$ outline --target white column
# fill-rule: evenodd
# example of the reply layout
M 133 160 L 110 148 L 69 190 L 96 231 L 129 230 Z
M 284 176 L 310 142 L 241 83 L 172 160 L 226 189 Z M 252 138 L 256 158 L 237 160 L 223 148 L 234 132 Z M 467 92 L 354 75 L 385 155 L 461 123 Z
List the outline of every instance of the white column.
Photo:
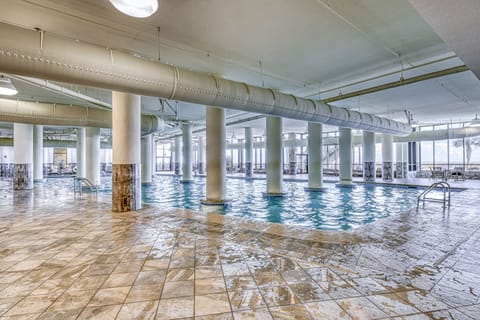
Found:
M 181 149 L 182 151 L 181 144 L 181 137 L 176 137 L 175 140 L 174 145 L 175 149 L 174 164 L 174 174 L 178 176 L 182 174 L 181 172 L 182 166 L 181 160 L 182 158 Z
M 33 126 L 30 124 L 24 124 L 14 123 L 14 149 L 13 162 L 14 166 L 13 185 L 14 190 L 28 190 L 33 188 Z
M 408 152 L 408 143 L 396 143 L 396 153 L 395 151 L 396 157 L 396 178 L 399 179 L 403 179 L 407 178 L 407 174 Z
M 294 175 L 296 174 L 296 147 L 295 143 L 296 139 L 296 134 L 294 133 L 288 133 L 288 138 L 290 145 L 288 148 L 288 156 L 289 170 L 289 174 Z
M 86 129 L 84 128 L 77 128 L 76 131 L 77 142 L 76 143 L 77 169 L 76 176 L 79 177 L 85 178 L 86 176 Z
M 34 182 L 39 182 L 43 180 L 43 125 L 35 125 L 33 133 L 33 171 L 33 176 Z
M 207 106 L 206 109 L 206 167 L 207 171 L 206 180 L 206 199 L 201 201 L 202 204 L 213 205 L 224 205 L 226 198 L 226 137 L 225 114 L 225 109 Z
M 339 128 L 339 146 L 340 168 L 340 178 L 339 185 L 345 186 L 349 186 L 353 185 L 352 182 L 352 132 L 351 128 Z
M 283 196 L 283 150 L 282 127 L 282 118 L 278 117 L 272 117 L 268 116 L 266 119 L 266 160 L 267 182 L 267 189 L 265 195 L 270 196 Z
M 193 151 L 192 144 L 192 125 L 188 123 L 184 123 L 186 124 L 182 124 L 182 135 L 183 145 L 182 149 L 183 159 L 182 167 L 183 175 L 182 182 L 193 182 L 192 165 L 192 155 Z
M 393 181 L 393 162 L 394 158 L 393 153 L 393 136 L 391 135 L 386 134 L 382 134 L 382 177 L 383 181 Z
M 253 143 L 252 128 L 250 127 L 246 127 L 245 130 L 245 174 L 246 178 L 251 178 L 253 175 Z
M 204 138 L 203 136 L 199 136 L 198 139 L 198 174 L 205 174 L 205 151 Z
M 376 178 L 376 166 L 375 159 L 376 161 L 376 156 L 375 143 L 376 145 L 375 136 L 375 132 L 363 131 L 363 176 L 365 182 L 374 182 Z
M 141 180 L 142 184 L 151 184 L 152 180 L 153 170 L 152 172 L 153 161 L 152 148 L 153 150 L 152 139 L 152 134 L 149 134 L 142 137 L 141 138 Z
M 323 138 L 322 134 L 323 128 L 322 124 L 309 122 L 308 125 L 308 188 L 305 190 L 312 191 L 320 191 L 325 189 L 323 186 L 323 161 L 322 157 L 323 153 Z
M 141 176 L 140 172 L 141 158 L 141 96 L 112 91 L 112 210 L 116 212 L 124 212 L 137 210 L 141 208 Z
M 100 129 L 96 128 L 88 127 L 86 130 L 86 140 L 85 138 L 86 146 L 85 150 L 86 166 L 85 176 L 93 185 L 100 186 Z

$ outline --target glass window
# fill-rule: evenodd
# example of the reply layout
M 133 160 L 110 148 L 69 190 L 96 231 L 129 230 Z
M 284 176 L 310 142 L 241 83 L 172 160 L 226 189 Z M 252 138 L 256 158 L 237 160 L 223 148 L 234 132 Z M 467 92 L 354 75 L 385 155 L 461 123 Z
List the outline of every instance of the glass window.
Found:
M 421 170 L 429 171 L 431 167 L 435 166 L 433 158 L 433 141 L 423 141 L 421 142 L 420 143 L 421 165 Z

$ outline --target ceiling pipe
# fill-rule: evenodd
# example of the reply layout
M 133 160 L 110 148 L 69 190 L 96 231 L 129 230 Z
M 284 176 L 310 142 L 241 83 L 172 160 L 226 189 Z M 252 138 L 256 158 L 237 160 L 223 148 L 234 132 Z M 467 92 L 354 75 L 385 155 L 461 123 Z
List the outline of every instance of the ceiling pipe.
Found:
M 39 103 L 16 100 L 0 99 L 0 122 L 5 122 L 35 124 L 57 126 L 91 127 L 104 128 L 112 128 L 112 112 L 108 110 L 82 106 L 73 106 L 58 104 Z M 164 130 L 165 126 L 165 122 L 156 116 L 152 115 L 142 115 L 141 121 L 141 129 L 142 135 L 158 132 Z
M 413 130 L 409 125 L 370 114 L 362 113 L 344 108 L 330 106 L 324 103 L 281 93 L 271 89 L 267 89 L 225 79 L 213 75 L 188 70 L 135 56 L 118 50 L 104 48 L 40 31 L 31 30 L 3 23 L 0 26 L 0 72 L 97 87 L 136 94 L 159 97 L 171 100 L 177 100 L 282 117 L 366 130 L 395 135 L 407 135 Z

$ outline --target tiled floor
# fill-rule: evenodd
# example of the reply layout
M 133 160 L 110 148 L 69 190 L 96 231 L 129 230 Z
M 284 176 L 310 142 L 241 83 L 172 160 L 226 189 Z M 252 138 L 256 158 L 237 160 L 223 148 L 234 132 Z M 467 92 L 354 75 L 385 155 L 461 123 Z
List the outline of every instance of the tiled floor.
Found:
M 104 197 L 75 199 L 72 194 L 62 189 L 36 187 L 33 192 L 13 192 L 7 188 L 2 189 L 0 195 L 0 319 L 316 319 L 480 319 L 480 216 L 478 190 L 473 189 L 454 194 L 452 210 L 443 213 L 438 206 L 429 204 L 426 209 L 392 216 L 349 232 L 322 232 L 183 210 L 150 207 L 135 213 L 116 214 L 110 211 L 110 199 Z

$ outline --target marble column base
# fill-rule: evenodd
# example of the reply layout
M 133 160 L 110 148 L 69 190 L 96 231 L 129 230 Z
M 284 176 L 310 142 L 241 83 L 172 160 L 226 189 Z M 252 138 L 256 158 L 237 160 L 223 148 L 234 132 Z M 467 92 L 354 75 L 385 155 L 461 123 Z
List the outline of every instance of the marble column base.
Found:
M 231 201 L 229 200 L 217 200 L 204 199 L 200 200 L 200 203 L 205 206 L 219 206 L 223 207 L 231 205 Z
M 205 174 L 205 166 L 203 162 L 199 162 L 198 165 L 198 174 L 202 174 L 201 175 Z
M 283 192 L 279 193 L 276 193 L 262 192 L 262 196 L 266 198 L 275 198 L 284 197 L 288 194 Z
M 179 162 L 175 162 L 174 165 L 174 174 L 177 175 L 181 175 L 181 166 Z
M 141 189 L 140 164 L 112 164 L 112 211 L 117 212 L 135 211 L 141 208 Z
M 405 162 L 397 162 L 396 165 L 396 178 L 399 179 L 403 179 L 407 178 L 407 163 Z
M 14 190 L 28 190 L 33 189 L 33 164 L 29 163 L 25 164 L 14 164 L 13 181 L 13 186 Z
M 245 165 L 245 175 L 247 178 L 251 178 L 253 176 L 252 163 L 250 162 L 246 162 Z
M 382 180 L 385 181 L 393 181 L 393 166 L 392 162 L 383 162 L 382 165 Z
M 376 178 L 376 169 L 375 162 L 364 162 L 363 167 L 363 173 L 364 181 L 367 182 L 374 182 Z
M 325 187 L 304 187 L 304 191 L 309 192 L 324 192 L 329 188 Z
M 296 162 L 290 162 L 289 165 L 289 174 L 291 175 L 295 175 L 296 173 Z

